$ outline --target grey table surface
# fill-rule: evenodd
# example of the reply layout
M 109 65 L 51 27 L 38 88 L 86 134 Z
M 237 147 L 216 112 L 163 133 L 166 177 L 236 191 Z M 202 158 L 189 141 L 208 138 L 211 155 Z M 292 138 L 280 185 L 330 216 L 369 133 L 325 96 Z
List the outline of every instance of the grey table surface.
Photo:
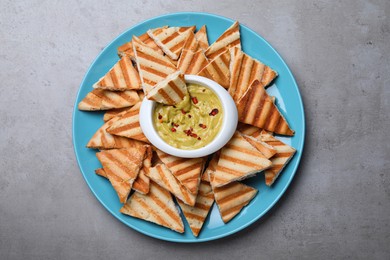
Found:
M 182 258 L 239 259 L 390 259 L 390 145 L 387 134 L 390 129 L 389 117 L 390 79 L 390 1 L 378 1 L 146 1 L 4 1 L 0 1 L 0 77 L 1 81 L 0 102 L 0 259 L 157 259 Z M 212 242 L 199 244 L 178 244 L 161 241 L 143 235 L 125 226 L 107 212 L 89 190 L 78 168 L 72 146 L 72 112 L 79 85 L 91 62 L 112 39 L 131 26 L 148 18 L 179 11 L 204 11 L 236 19 L 261 35 L 277 49 L 290 67 L 299 85 L 305 106 L 307 127 L 306 144 L 298 172 L 286 194 L 267 215 L 244 231 L 230 237 Z

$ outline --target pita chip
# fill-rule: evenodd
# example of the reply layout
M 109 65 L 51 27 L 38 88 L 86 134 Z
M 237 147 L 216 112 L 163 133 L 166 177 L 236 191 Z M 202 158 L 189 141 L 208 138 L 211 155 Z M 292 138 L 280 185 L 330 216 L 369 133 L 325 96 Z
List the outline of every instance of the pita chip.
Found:
M 262 171 L 270 167 L 272 163 L 260 152 L 255 148 L 238 132 L 236 132 L 231 139 L 221 150 L 220 156 L 214 176 L 214 186 L 218 187 L 226 185 L 231 182 L 241 180 L 252 176 L 258 172 Z
M 183 100 L 188 94 L 187 87 L 186 83 L 184 79 L 184 75 L 179 71 L 171 74 L 165 79 L 156 84 L 154 88 L 149 91 L 147 95 L 147 99 L 151 100 L 168 105 L 175 105 Z
M 202 181 L 200 185 L 198 194 L 196 198 L 196 202 L 194 206 L 190 206 L 185 204 L 179 200 L 177 200 L 178 203 L 189 225 L 194 236 L 197 237 L 199 234 L 206 218 L 214 201 L 214 196 L 210 184 L 207 182 Z
M 208 165 L 202 176 L 201 180 L 203 181 L 210 182 L 209 176 L 210 174 L 211 173 L 216 171 L 216 168 L 219 160 L 220 152 L 221 151 L 217 151 L 217 152 L 213 154 L 211 160 L 210 160 Z
M 230 95 L 231 95 L 236 103 L 239 100 L 254 80 L 258 79 L 263 87 L 267 86 L 277 75 L 276 71 L 272 70 L 270 67 L 265 65 L 259 61 L 250 57 L 250 56 L 241 51 L 239 48 L 235 47 L 235 48 L 230 49 L 231 58 L 230 67 L 231 74 L 229 88 L 228 90 Z
M 117 108 L 121 108 L 133 106 L 135 104 L 140 101 L 138 94 L 135 90 L 117 91 L 113 91 L 97 89 L 94 89 L 86 95 L 86 96 L 78 105 L 79 110 L 89 111 L 106 110 Z
M 141 82 L 138 73 L 134 67 L 129 57 L 124 56 L 101 78 L 93 86 L 93 88 L 98 89 L 102 89 L 116 91 L 122 91 L 126 90 L 137 89 L 135 90 L 141 89 Z
M 136 59 L 137 68 L 139 73 L 142 84 L 143 89 L 146 94 L 159 82 L 165 79 L 169 75 L 177 71 L 176 66 L 172 64 L 170 60 L 165 56 L 157 52 L 153 49 L 143 44 L 139 43 L 139 39 L 133 36 L 133 46 Z
M 261 136 L 261 140 L 276 149 L 276 154 L 270 159 L 272 163 L 272 167 L 271 167 L 265 171 L 265 179 L 266 185 L 271 186 L 276 180 L 283 169 L 288 163 L 294 155 L 296 151 L 294 148 L 288 145 L 277 139 L 270 134 L 265 131 L 264 130 Z
M 241 133 L 245 135 L 251 136 L 257 138 L 259 138 L 261 134 L 262 130 L 263 129 L 258 128 L 258 127 L 246 124 L 239 122 L 237 128 L 237 130 Z
M 136 192 L 131 195 L 129 199 L 126 203 L 120 210 L 121 213 L 157 224 L 171 229 L 177 232 L 182 233 L 184 232 L 184 226 L 181 218 L 174 202 L 169 192 L 155 183 L 151 182 L 150 185 L 150 190 L 148 194 L 144 195 Z
M 277 153 L 276 149 L 272 146 L 267 144 L 267 143 L 260 140 L 252 136 L 244 135 L 245 134 L 241 135 L 252 145 L 259 151 L 268 159 L 272 157 Z
M 157 149 L 157 154 L 158 156 L 177 179 L 189 192 L 196 195 L 198 191 L 198 187 L 200 182 L 201 174 L 204 168 L 205 160 L 204 158 L 181 158 L 167 154 Z
M 125 108 L 121 108 L 108 110 L 108 111 L 104 113 L 103 120 L 105 122 L 106 122 L 113 118 L 124 114 L 124 112 L 129 110 L 130 108 L 131 107 L 127 107 Z
M 198 50 L 199 46 L 199 43 L 193 31 L 189 31 L 189 35 L 184 45 L 182 50 L 189 50 L 194 52 Z
M 214 173 L 211 173 L 210 178 L 215 200 L 219 209 L 222 220 L 226 223 L 236 216 L 256 195 L 258 191 L 251 187 L 243 184 L 239 182 L 233 182 L 221 187 L 214 187 Z
M 108 178 L 103 168 L 100 168 L 95 170 L 95 174 L 96 174 L 102 177 L 107 178 Z
M 125 113 L 107 129 L 107 132 L 114 135 L 121 136 L 149 143 L 149 142 L 143 133 L 140 125 L 139 118 L 139 114 L 141 102 L 139 102 L 129 110 Z
M 132 148 L 127 148 L 107 150 L 96 153 L 97 158 L 100 161 L 107 176 L 118 195 L 119 199 L 121 203 L 125 203 L 129 194 L 134 181 L 137 177 L 142 164 L 143 159 L 145 154 L 145 147 L 130 147 Z
M 211 60 L 223 53 L 225 48 L 228 49 L 235 47 L 241 48 L 240 34 L 239 29 L 239 24 L 236 20 L 236 22 L 232 23 L 234 24 L 226 30 L 213 44 L 209 46 L 205 53 L 206 57 Z
M 143 160 L 142 166 L 138 175 L 138 176 L 134 182 L 133 185 L 132 189 L 142 194 L 147 194 L 149 191 L 150 186 L 150 181 L 148 177 L 146 176 L 146 172 L 148 171 L 151 166 L 151 162 L 153 154 L 152 147 L 149 145 L 145 145 L 146 149 L 145 156 Z
M 200 76 L 202 76 L 210 79 L 215 81 L 225 88 L 227 89 L 229 87 L 230 73 L 229 68 L 230 58 L 230 54 L 229 50 L 225 48 L 223 52 L 213 60 L 197 74 Z
M 119 121 L 120 116 L 117 117 L 115 117 L 108 121 L 99 128 L 92 137 L 87 144 L 87 148 L 97 149 L 101 150 L 110 149 L 127 148 L 132 147 L 139 147 L 144 145 L 143 143 L 136 140 L 131 139 L 119 136 L 112 135 L 106 130 L 113 125 L 118 119 Z
M 198 41 L 199 45 L 199 49 L 200 48 L 204 51 L 206 51 L 208 49 L 209 45 L 208 38 L 207 34 L 206 25 L 204 25 L 196 32 L 195 37 Z
M 247 90 L 242 97 L 237 103 L 238 114 L 239 116 L 239 121 L 248 124 L 261 128 L 268 131 L 283 135 L 294 136 L 294 131 L 290 129 L 289 125 L 274 103 L 273 99 L 267 93 L 259 80 L 255 80 L 252 84 Z
M 197 50 L 199 51 L 194 52 L 190 50 L 183 49 L 182 53 L 178 62 L 178 66 L 177 67 L 183 74 L 194 75 L 198 74 L 208 63 L 207 59 L 202 50 Z
M 128 56 L 131 60 L 135 61 L 135 57 L 133 47 L 132 41 L 130 41 L 118 47 L 118 53 L 119 57 Z M 161 54 L 163 54 L 163 52 L 160 48 L 160 47 L 156 45 L 153 39 L 149 37 L 150 36 L 146 33 L 143 34 L 137 37 L 142 43 L 148 46 Z M 156 33 L 164 28 L 167 28 L 167 26 L 159 28 L 153 29 Z
M 158 164 L 155 166 L 150 168 L 148 172 L 147 171 L 147 176 L 152 180 L 165 189 L 169 191 L 176 197 L 182 201 L 187 205 L 194 206 L 196 201 L 196 195 L 192 194 L 182 185 L 180 183 L 173 175 L 170 171 L 165 164 Z
M 192 26 L 193 27 L 170 27 L 162 29 L 162 32 L 157 34 L 154 30 L 148 30 L 147 33 L 164 52 L 168 56 L 173 60 L 178 60 L 181 52 L 187 40 L 190 35 L 190 33 L 194 31 L 196 27 Z

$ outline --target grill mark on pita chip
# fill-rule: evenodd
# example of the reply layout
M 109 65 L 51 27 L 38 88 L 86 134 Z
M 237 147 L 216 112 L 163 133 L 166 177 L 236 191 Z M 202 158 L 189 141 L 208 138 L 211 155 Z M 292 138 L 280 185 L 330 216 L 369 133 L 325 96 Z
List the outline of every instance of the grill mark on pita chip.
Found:
M 138 175 L 138 176 L 134 182 L 132 188 L 138 192 L 143 194 L 147 194 L 149 191 L 150 180 L 149 179 L 146 175 L 146 174 L 151 166 L 151 162 L 153 154 L 152 147 L 149 145 L 144 146 L 146 147 L 145 157 L 143 160 L 142 166 Z
M 213 154 L 211 160 L 210 160 L 208 165 L 202 176 L 201 180 L 203 181 L 210 182 L 209 176 L 210 172 L 215 172 L 219 159 L 220 155 L 220 151 L 217 151 L 217 152 Z
M 196 195 L 192 194 L 183 186 L 179 182 L 165 164 L 158 164 L 155 166 L 150 168 L 148 172 L 147 171 L 147 176 L 152 180 L 165 189 L 171 192 L 174 196 L 178 198 L 186 204 L 192 206 L 195 204 L 196 199 Z
M 259 151 L 268 159 L 274 156 L 277 152 L 275 148 L 268 144 L 252 136 L 250 136 L 242 134 L 243 137 L 254 147 Z
M 176 67 L 170 61 L 167 57 L 163 55 L 144 45 L 139 44 L 136 39 L 136 37 L 133 37 L 133 46 L 136 59 L 137 67 L 139 72 L 142 85 L 143 89 L 146 94 L 154 87 L 155 83 L 157 83 L 163 79 L 170 74 L 174 73 L 176 71 Z
M 194 75 L 195 75 L 201 71 L 208 63 L 207 59 L 204 54 L 202 50 L 197 50 L 199 51 L 195 52 L 188 50 L 183 49 L 181 56 L 178 63 L 178 68 L 183 74 Z
M 191 229 L 194 236 L 198 236 L 205 220 L 206 219 L 212 205 L 214 201 L 214 198 L 210 184 L 206 182 L 201 182 L 195 205 L 191 207 L 178 200 L 177 201 Z
M 211 172 L 209 177 L 210 177 L 211 184 L 214 195 L 215 200 L 219 209 L 222 220 L 226 223 L 230 221 L 233 218 L 241 211 L 244 206 L 248 205 L 250 201 L 254 198 L 258 191 L 251 187 L 243 184 L 239 182 L 233 182 L 221 187 L 215 187 L 215 173 Z
M 248 124 L 279 134 L 291 136 L 294 135 L 294 131 L 290 129 L 287 122 L 274 103 L 272 98 L 267 94 L 264 88 L 258 80 L 255 80 L 242 97 L 237 103 L 237 107 L 239 116 L 239 121 Z M 267 121 L 271 121 L 276 120 L 272 117 L 276 117 L 278 123 L 274 127 L 270 127 L 270 125 L 267 125 Z M 275 109 L 277 112 L 273 113 Z
M 132 41 L 130 41 L 118 47 L 118 53 L 119 57 L 127 56 L 131 58 L 134 62 L 135 60 L 135 56 L 134 54 Z M 161 54 L 163 54 L 163 53 L 159 46 L 157 46 L 153 40 L 154 39 L 151 39 L 147 33 L 141 34 L 143 35 L 138 36 L 139 41 L 153 49 Z M 151 29 L 154 30 L 157 34 L 163 28 L 167 28 L 167 26 L 161 28 Z
M 213 60 L 205 67 L 198 73 L 198 75 L 203 76 L 215 81 L 225 88 L 229 87 L 230 72 L 229 70 L 230 54 L 228 49 L 225 49 L 225 51 Z
M 105 113 L 103 117 L 103 121 L 106 122 L 113 118 L 117 116 L 123 115 L 125 111 L 128 111 L 129 109 L 129 107 L 125 107 L 127 108 L 121 108 L 109 110 L 106 112 Z
M 198 40 L 199 46 L 203 51 L 207 50 L 208 46 L 209 48 L 209 43 L 208 41 L 206 25 L 203 25 L 195 35 L 195 38 Z
M 197 51 L 199 47 L 199 43 L 195 35 L 191 30 L 189 33 L 189 35 L 184 45 L 182 52 L 185 50 L 189 50 L 195 52 Z
M 188 27 L 184 28 L 176 27 L 171 27 L 163 29 L 162 28 L 162 32 L 156 36 L 153 31 L 149 30 L 147 32 L 149 35 L 155 42 L 164 52 L 168 56 L 173 60 L 178 60 L 180 54 L 190 34 L 194 29 L 194 27 Z
M 167 167 L 183 186 L 189 190 L 192 194 L 197 194 L 200 181 L 201 174 L 205 163 L 205 158 L 187 158 L 185 159 L 170 155 L 163 152 L 157 149 L 157 155 L 164 163 Z
M 146 149 L 143 145 L 142 147 L 133 147 L 120 149 L 116 149 L 103 151 L 96 153 L 97 158 L 100 161 L 107 176 L 117 193 L 121 203 L 125 203 L 127 198 L 129 194 L 134 181 L 137 177 L 142 164 Z
M 129 138 L 149 143 L 149 142 L 143 133 L 139 123 L 139 114 L 141 102 L 139 102 L 128 111 L 124 114 L 107 129 L 107 132 L 112 134 Z
M 134 67 L 129 57 L 124 56 L 111 68 L 109 72 L 93 85 L 93 88 L 98 89 L 103 89 L 115 91 L 121 91 L 133 89 L 141 89 L 141 82 L 138 73 Z
M 143 143 L 138 141 L 123 137 L 112 135 L 106 130 L 113 125 L 120 117 L 120 115 L 106 122 L 103 126 L 99 128 L 89 141 L 86 148 L 100 149 L 98 150 L 113 149 L 143 146 Z
M 238 48 L 233 48 L 229 50 L 231 55 L 230 67 L 231 73 L 229 89 L 228 88 L 229 93 L 233 98 L 236 103 L 240 99 L 250 86 L 254 80 L 259 80 L 262 86 L 264 87 L 268 86 L 277 75 L 277 73 L 270 68 L 259 61 L 251 57 L 243 52 Z
M 150 186 L 150 190 L 148 194 L 144 195 L 139 193 L 135 193 L 131 196 L 127 202 L 120 210 L 121 213 L 125 214 L 151 222 L 171 229 L 178 232 L 183 233 L 184 231 L 184 226 L 178 211 L 171 196 L 169 192 L 159 187 L 158 185 L 151 181 Z
M 155 87 L 148 92 L 147 97 L 149 100 L 153 100 L 157 102 L 169 105 L 174 105 L 182 101 L 184 97 L 188 95 L 187 86 L 184 79 L 184 75 L 179 71 L 170 75 L 162 81 L 155 85 Z
M 132 90 L 122 91 L 120 92 L 116 91 L 102 90 L 98 89 L 94 89 L 86 95 L 86 96 L 78 105 L 78 110 L 90 111 L 103 110 L 107 110 L 115 108 L 121 108 L 128 107 L 132 106 L 138 102 L 139 102 L 139 97 L 136 91 Z
M 271 166 L 271 161 L 264 157 L 264 155 L 255 148 L 240 135 L 237 131 L 233 136 L 233 137 L 224 148 L 222 148 L 219 160 L 216 169 L 215 174 L 215 181 L 214 186 L 217 187 L 223 186 L 234 181 L 241 180 L 253 176 L 257 172 L 267 169 Z
M 229 48 L 236 47 L 241 48 L 240 38 L 239 25 L 238 21 L 234 22 L 232 26 L 230 27 L 206 50 L 205 54 L 208 59 L 213 59 L 222 53 L 224 48 L 231 49 Z
M 262 141 L 272 146 L 276 149 L 276 154 L 270 159 L 272 163 L 272 167 L 265 171 L 265 179 L 266 185 L 271 186 L 275 181 L 278 177 L 283 169 L 288 163 L 294 155 L 296 151 L 294 148 L 288 145 L 277 139 L 270 134 L 265 131 L 263 131 L 260 138 Z

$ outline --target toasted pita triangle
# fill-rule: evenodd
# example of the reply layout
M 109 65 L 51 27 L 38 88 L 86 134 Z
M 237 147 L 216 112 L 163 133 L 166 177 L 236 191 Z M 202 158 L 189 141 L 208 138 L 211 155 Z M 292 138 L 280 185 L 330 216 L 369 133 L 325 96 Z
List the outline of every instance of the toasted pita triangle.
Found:
M 133 106 L 135 104 L 140 101 L 138 94 L 135 90 L 119 91 L 112 91 L 106 90 L 94 89 L 86 95 L 86 96 L 78 105 L 78 109 L 87 111 L 106 110 L 117 108 L 121 108 Z
M 171 74 L 165 79 L 156 84 L 154 88 L 150 90 L 147 96 L 148 99 L 161 103 L 169 105 L 175 105 L 180 102 L 184 100 L 185 96 L 188 96 L 187 86 L 185 81 L 184 76 L 180 71 L 178 71 L 172 74 Z
M 157 149 L 157 155 L 164 163 L 167 167 L 183 186 L 188 189 L 189 192 L 196 195 L 198 190 L 198 187 L 200 182 L 201 174 L 203 170 L 205 162 L 205 158 L 181 158 L 167 154 Z
M 183 49 L 183 50 L 178 63 L 178 69 L 184 74 L 191 75 L 195 75 L 199 73 L 202 69 L 208 65 L 208 62 L 202 50 L 197 50 L 199 51 L 194 52 L 190 50 Z
M 103 168 L 100 168 L 95 170 L 95 174 L 96 174 L 102 177 L 107 178 L 108 178 Z
M 194 31 L 196 27 L 192 26 L 193 27 L 171 27 L 163 29 L 160 33 L 156 33 L 156 32 L 152 30 L 148 30 L 147 33 L 164 52 L 169 57 L 174 60 L 178 60 L 181 52 L 187 40 L 190 35 L 190 32 Z
M 231 56 L 230 67 L 231 76 L 230 78 L 229 93 L 233 98 L 237 102 L 242 96 L 249 87 L 254 80 L 258 79 L 263 87 L 267 86 L 278 74 L 268 66 L 265 65 L 259 61 L 250 57 L 250 56 L 241 51 L 239 48 L 235 47 L 235 48 L 230 49 Z
M 200 231 L 214 201 L 214 196 L 210 184 L 207 182 L 201 182 L 196 200 L 195 206 L 190 206 L 185 204 L 179 200 L 176 200 L 180 206 L 183 213 L 191 229 L 194 236 L 198 236 Z
M 115 91 L 121 91 L 135 89 L 141 89 L 141 83 L 138 72 L 136 70 L 133 66 L 132 62 L 128 56 L 124 56 L 110 69 L 108 73 L 101 78 L 93 86 L 93 88 L 98 89 L 103 89 Z
M 237 129 L 240 133 L 254 137 L 258 139 L 259 138 L 262 131 L 262 129 L 258 128 L 258 127 L 246 124 L 239 122 L 237 128 Z
M 145 147 L 130 147 L 132 148 L 115 149 L 98 152 L 96 155 L 99 161 L 100 161 L 107 176 L 117 193 L 121 203 L 125 203 L 127 198 L 129 194 L 134 181 L 137 177 L 145 154 Z
M 203 51 L 207 50 L 209 46 L 208 38 L 207 34 L 206 25 L 203 25 L 195 35 L 195 38 L 198 40 L 199 46 Z
M 270 134 L 265 131 L 263 131 L 261 135 L 261 140 L 269 145 L 273 146 L 277 151 L 275 155 L 270 159 L 272 163 L 272 167 L 265 171 L 265 179 L 266 185 L 271 186 L 275 181 L 278 177 L 283 169 L 288 163 L 294 155 L 296 151 L 294 148 L 288 145 L 277 139 Z
M 183 47 L 182 51 L 185 50 L 189 50 L 195 52 L 199 49 L 199 43 L 193 31 L 189 31 L 187 40 L 186 41 Z
M 182 233 L 184 232 L 184 226 L 178 211 L 172 198 L 170 193 L 151 181 L 150 186 L 150 190 L 148 194 L 144 195 L 136 192 L 132 194 L 132 195 L 124 206 L 120 210 L 121 213 L 134 217 L 148 221 L 171 229 L 177 232 Z
M 111 126 L 118 120 L 119 120 L 120 116 L 113 118 L 105 123 L 102 127 L 99 128 L 89 141 L 86 148 L 100 149 L 98 150 L 113 149 L 144 146 L 143 143 L 136 140 L 131 139 L 123 137 L 112 135 L 106 131 Z
M 127 56 L 130 57 L 131 60 L 135 61 L 135 57 L 133 48 L 132 41 L 130 41 L 118 47 L 118 53 L 119 57 Z M 139 36 L 138 35 L 139 40 L 144 44 L 148 46 L 161 54 L 163 54 L 163 52 L 160 48 L 160 47 L 156 45 L 153 39 L 151 39 L 147 33 L 145 33 Z M 153 29 L 154 30 L 160 30 L 163 28 L 167 28 L 167 26 L 164 26 L 164 27 Z
M 208 78 L 215 81 L 225 88 L 228 88 L 229 86 L 230 73 L 229 68 L 230 58 L 230 54 L 229 50 L 225 48 L 223 52 L 213 60 L 197 74 L 200 76 L 206 77 Z
M 149 142 L 143 133 L 139 122 L 139 114 L 141 102 L 139 102 L 128 111 L 124 114 L 107 129 L 107 132 L 114 135 L 121 136 L 141 141 L 145 142 Z
M 222 187 L 216 187 L 214 183 L 214 179 L 215 173 L 211 173 L 210 178 L 215 200 L 219 209 L 222 220 L 226 223 L 230 221 L 233 218 L 241 211 L 244 206 L 248 205 L 251 200 L 255 197 L 258 191 L 251 187 L 243 184 L 239 182 L 233 182 L 226 185 Z
M 252 145 L 259 151 L 268 159 L 274 156 L 277 152 L 275 148 L 260 140 L 252 136 L 244 135 L 245 134 L 241 135 Z
M 219 160 L 220 155 L 220 151 L 217 151 L 217 152 L 213 154 L 211 160 L 210 160 L 208 165 L 202 176 L 201 180 L 203 181 L 210 182 L 209 176 L 211 172 L 215 172 L 216 170 L 217 165 Z
M 248 124 L 256 126 L 265 130 L 273 132 L 279 134 L 291 136 L 294 135 L 294 131 L 290 129 L 289 125 L 274 103 L 272 98 L 268 95 L 264 88 L 258 80 L 255 80 L 237 103 L 238 114 L 239 116 L 239 121 Z
M 214 185 L 218 187 L 226 185 L 231 182 L 241 180 L 252 176 L 258 172 L 266 169 L 271 166 L 271 162 L 260 152 L 255 148 L 238 133 L 240 132 L 236 132 L 231 140 L 222 148 L 219 160 L 216 169 L 214 177 Z
M 132 189 L 142 194 L 147 194 L 149 191 L 149 178 L 146 176 L 145 171 L 147 171 L 150 166 L 151 154 L 152 148 L 148 145 L 142 167 L 138 175 L 133 184 Z M 95 169 L 95 173 L 98 175 L 108 179 L 108 177 L 103 168 Z
M 172 193 L 176 197 L 182 201 L 186 204 L 191 206 L 195 205 L 196 195 L 192 194 L 182 185 L 180 183 L 173 175 L 170 171 L 165 164 L 158 164 L 155 166 L 150 168 L 148 172 L 147 171 L 147 176 L 159 185 Z
M 149 191 L 150 180 L 149 179 L 146 175 L 146 173 L 149 169 L 151 166 L 151 162 L 153 153 L 152 148 L 150 145 L 145 145 L 146 149 L 145 156 L 143 160 L 142 166 L 138 175 L 138 176 L 134 182 L 132 188 L 136 191 L 143 194 L 147 194 Z
M 104 113 L 103 120 L 105 122 L 106 122 L 113 118 L 121 115 L 124 114 L 124 111 L 127 111 L 131 108 L 127 107 L 125 108 L 121 108 L 108 110 L 108 111 Z
M 240 35 L 239 28 L 239 24 L 236 20 L 236 22 L 234 22 L 232 26 L 227 29 L 206 51 L 205 54 L 207 58 L 212 60 L 213 59 L 223 53 L 225 48 L 229 49 L 233 47 L 236 47 L 241 48 Z
M 133 46 L 136 59 L 137 67 L 145 94 L 147 94 L 156 84 L 164 79 L 169 75 L 177 71 L 176 66 L 172 64 L 170 60 L 165 56 L 157 52 L 153 49 L 143 44 L 141 44 L 137 38 L 133 36 Z

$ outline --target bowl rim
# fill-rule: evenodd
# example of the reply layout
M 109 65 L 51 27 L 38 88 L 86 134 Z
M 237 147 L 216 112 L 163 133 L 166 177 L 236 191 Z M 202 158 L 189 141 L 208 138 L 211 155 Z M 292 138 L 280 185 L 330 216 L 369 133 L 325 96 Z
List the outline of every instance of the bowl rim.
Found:
M 226 89 L 216 82 L 210 79 L 201 76 L 193 75 L 184 75 L 186 83 L 195 83 L 206 87 L 212 90 L 220 100 L 224 114 L 223 115 L 223 120 L 220 131 L 211 142 L 203 147 L 192 150 L 187 150 L 174 147 L 165 142 L 156 131 L 153 121 L 153 112 L 157 102 L 149 100 L 145 97 L 142 102 L 140 110 L 140 125 L 143 132 L 147 139 L 158 149 L 164 152 L 178 157 L 187 158 L 197 158 L 209 155 L 221 149 L 232 137 L 236 130 L 238 122 L 238 113 L 237 108 L 232 98 Z

